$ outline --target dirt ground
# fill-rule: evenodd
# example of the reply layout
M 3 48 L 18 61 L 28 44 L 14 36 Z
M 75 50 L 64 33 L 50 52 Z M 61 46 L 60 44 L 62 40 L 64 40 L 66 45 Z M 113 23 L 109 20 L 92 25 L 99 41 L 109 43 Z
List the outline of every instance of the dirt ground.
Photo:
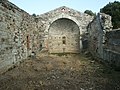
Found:
M 19 65 L 0 76 L 0 90 L 120 90 L 120 72 L 116 71 L 113 70 L 105 66 L 100 63 L 82 55 L 77 55 L 73 54 L 58 56 L 60 55 L 48 55 L 47 53 L 43 53 L 38 55 L 37 54 L 36 58 L 30 58 L 26 60 Z

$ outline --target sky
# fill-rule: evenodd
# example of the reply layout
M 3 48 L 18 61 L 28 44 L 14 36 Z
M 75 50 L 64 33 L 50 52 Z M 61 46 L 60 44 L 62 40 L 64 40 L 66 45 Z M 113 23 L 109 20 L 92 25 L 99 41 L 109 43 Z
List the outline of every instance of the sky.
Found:
M 53 10 L 59 7 L 64 6 L 77 10 L 81 12 L 84 12 L 86 10 L 91 10 L 96 13 L 98 13 L 100 10 L 102 8 L 107 4 L 110 2 L 119 1 L 120 1 L 120 0 L 8 0 L 13 3 L 17 6 L 30 14 L 33 14 L 34 13 L 38 15 L 45 13 L 51 10 Z

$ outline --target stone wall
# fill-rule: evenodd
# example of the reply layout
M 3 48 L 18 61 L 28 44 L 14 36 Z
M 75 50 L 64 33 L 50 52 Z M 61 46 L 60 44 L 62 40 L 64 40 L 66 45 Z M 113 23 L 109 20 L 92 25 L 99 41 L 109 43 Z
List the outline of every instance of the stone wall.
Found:
M 100 58 L 103 62 L 107 62 L 108 63 L 113 67 L 119 69 L 120 69 L 120 30 L 112 30 L 112 28 L 111 17 L 108 15 L 101 13 L 99 14 L 98 14 L 94 20 L 89 24 L 88 29 L 88 36 L 89 50 L 92 54 L 94 58 Z
M 75 22 L 79 29 L 78 34 L 79 37 L 77 37 L 78 41 L 76 46 L 76 42 L 73 42 L 75 43 L 70 45 L 70 46 L 72 49 L 67 51 L 79 51 L 79 48 L 81 49 L 82 48 L 81 37 L 82 39 L 81 35 L 86 32 L 88 24 L 93 20 L 93 17 L 83 13 L 81 13 L 72 9 L 68 8 L 64 6 L 56 9 L 52 11 L 46 13 L 35 17 L 30 15 L 26 12 L 15 5 L 6 0 L 1 0 L 0 3 L 0 52 L 0 72 L 5 71 L 10 67 L 16 64 L 17 63 L 21 62 L 21 60 L 26 59 L 32 52 L 36 52 L 44 48 L 47 48 L 49 43 L 48 41 L 49 37 L 51 34 L 48 32 L 53 22 L 59 19 L 64 18 L 71 20 L 74 22 Z M 69 40 L 75 41 L 75 39 L 77 38 L 70 38 L 72 39 L 67 39 L 67 41 L 71 41 Z M 62 48 L 62 51 L 64 51 L 64 48 Z M 61 38 L 64 36 L 60 36 Z M 69 27 L 70 25 L 66 26 Z M 68 33 L 67 35 L 69 36 Z M 80 47 L 78 47 L 79 46 L 80 44 Z M 77 50 L 77 46 L 78 48 Z
M 5 71 L 9 68 L 17 63 L 18 63 L 22 60 L 27 58 L 31 53 L 32 52 L 36 52 L 38 50 L 39 46 L 39 39 L 38 32 L 39 32 L 37 23 L 35 21 L 34 17 L 30 16 L 30 15 L 13 4 L 9 2 L 6 0 L 1 0 L 0 3 L 0 73 L 4 72 Z
M 80 35 L 79 28 L 76 23 L 71 20 L 63 18 L 61 19 L 56 20 L 54 23 L 53 22 L 49 29 L 49 37 L 48 41 L 49 39 L 48 43 L 49 41 L 48 45 L 49 51 L 51 53 L 80 53 L 80 48 L 79 39 Z
M 100 58 L 105 61 L 110 62 L 108 63 L 115 67 L 120 67 L 120 58 L 119 60 L 120 52 L 120 30 L 112 30 L 111 16 L 102 13 L 98 14 L 95 18 L 92 16 L 74 10 L 66 7 L 64 6 L 38 16 L 32 16 L 28 14 L 28 13 L 6 0 L 0 0 L 0 73 L 4 72 L 9 68 L 20 62 L 25 59 L 33 53 L 37 53 L 40 50 L 45 49 L 49 51 L 51 53 L 55 53 L 68 52 L 73 53 L 80 52 L 83 48 L 87 48 L 87 47 L 94 57 L 96 57 Z
M 119 69 L 120 71 L 120 29 L 115 29 L 111 31 L 106 33 L 105 38 L 106 36 L 106 42 L 104 48 L 103 56 L 103 60 L 104 60 L 110 64 L 110 65 L 116 69 Z
M 64 6 L 61 7 L 56 9 L 43 14 L 37 17 L 42 21 L 40 22 L 43 22 L 44 23 L 43 28 L 44 26 L 43 30 L 45 34 L 44 39 L 44 43 L 43 48 L 44 46 L 47 50 L 49 48 L 45 47 L 48 45 L 48 38 L 50 34 L 49 31 L 50 26 L 51 28 L 52 23 L 58 20 L 59 19 L 60 19 L 64 18 L 69 19 L 76 23 L 78 25 L 80 34 L 79 38 L 80 46 L 80 51 L 83 47 L 82 44 L 82 40 L 80 39 L 82 39 L 81 35 L 85 33 L 87 31 L 87 27 L 89 23 L 93 20 L 94 17 L 86 14 L 84 13 L 82 13 L 78 11 L 72 9 Z M 60 28 L 62 28 L 61 26 Z
M 105 48 L 109 48 L 109 49 L 120 53 L 120 29 L 115 29 L 111 31 L 106 33 L 106 43 Z

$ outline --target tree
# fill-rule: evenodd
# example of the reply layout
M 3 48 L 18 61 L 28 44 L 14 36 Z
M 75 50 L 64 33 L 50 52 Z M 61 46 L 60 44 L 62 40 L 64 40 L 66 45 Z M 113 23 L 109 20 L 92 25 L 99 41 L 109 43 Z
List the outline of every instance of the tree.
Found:
M 35 17 L 36 17 L 36 16 L 35 12 L 34 14 L 31 15 Z
M 91 16 L 94 16 L 97 15 L 90 10 L 86 10 L 83 12 Z
M 110 3 L 103 7 L 100 11 L 101 13 L 105 13 L 111 16 L 112 18 L 112 22 L 114 30 L 115 29 L 120 28 L 120 2 L 119 1 L 115 1 L 112 3 Z

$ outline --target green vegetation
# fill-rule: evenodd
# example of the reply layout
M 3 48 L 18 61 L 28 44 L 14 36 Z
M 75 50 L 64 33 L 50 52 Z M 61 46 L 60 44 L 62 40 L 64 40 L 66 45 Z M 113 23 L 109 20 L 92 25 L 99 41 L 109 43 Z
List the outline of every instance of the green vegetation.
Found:
M 34 14 L 31 15 L 35 17 L 37 16 L 34 12 Z
M 111 16 L 112 16 L 112 20 L 113 28 L 115 29 L 120 28 L 120 2 L 118 1 L 113 1 L 115 2 L 111 3 L 108 4 L 100 10 L 101 13 L 105 13 Z
M 97 15 L 90 10 L 86 10 L 83 12 L 91 16 L 95 16 Z

